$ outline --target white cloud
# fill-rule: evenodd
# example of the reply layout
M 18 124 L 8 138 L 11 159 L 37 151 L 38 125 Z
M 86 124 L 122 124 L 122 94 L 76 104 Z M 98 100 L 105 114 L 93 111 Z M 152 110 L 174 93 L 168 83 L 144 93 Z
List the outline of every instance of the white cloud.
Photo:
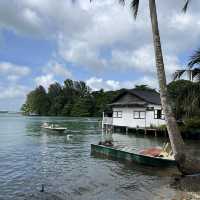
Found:
M 29 88 L 21 85 L 10 85 L 6 87 L 4 87 L 0 86 L 0 99 L 10 99 L 21 98 L 25 97 L 25 96 L 29 90 Z
M 92 87 L 92 90 L 96 91 L 101 89 L 104 88 L 105 90 L 103 83 L 103 79 L 102 78 L 93 77 L 89 78 L 87 81 L 86 79 L 86 83 L 91 89 Z
M 12 0 L 12 4 L 8 1 L 0 1 L 0 27 L 4 29 L 9 29 L 13 30 L 18 34 L 42 37 L 44 39 L 54 39 L 57 43 L 56 55 L 62 57 L 66 62 L 79 67 L 86 67 L 91 73 L 94 79 L 88 79 L 89 83 L 95 88 L 103 87 L 109 89 L 114 89 L 122 86 L 127 87 L 138 81 L 151 81 L 155 75 L 155 63 L 148 6 L 148 1 L 141 1 L 138 18 L 135 22 L 128 6 L 123 8 L 114 0 L 94 1 L 91 5 L 88 0 L 82 0 L 73 5 L 71 1 L 63 0 L 56 1 L 50 0 L 26 0 L 16 1 Z M 168 80 L 174 71 L 182 67 L 182 54 L 186 54 L 188 50 L 195 48 L 198 44 L 200 33 L 200 15 L 199 11 L 200 5 L 200 1 L 193 1 L 186 15 L 180 13 L 184 2 L 177 0 L 172 1 L 158 1 L 158 18 L 161 32 L 162 46 Z M 46 88 L 50 83 L 55 81 L 56 76 L 71 78 L 72 75 L 68 68 L 56 62 L 50 62 L 49 66 L 45 68 L 44 75 L 36 77 L 35 81 L 39 84 L 44 84 Z M 120 82 L 114 79 L 112 73 L 108 74 L 109 80 L 105 81 L 99 78 L 95 78 L 97 72 L 101 71 L 105 73 L 106 69 L 117 73 L 120 69 L 124 74 L 131 69 L 136 75 L 139 71 L 146 79 L 142 77 L 137 80 Z M 6 74 L 9 80 L 15 80 L 19 77 L 14 73 L 10 73 L 8 69 L 2 68 L 0 72 Z
M 153 64 L 154 56 L 153 51 L 149 51 L 152 47 L 152 37 L 149 17 L 148 2 L 144 1 L 140 1 L 140 11 L 136 22 L 134 20 L 128 4 L 123 9 L 115 0 L 95 1 L 91 4 L 86 0 L 77 1 L 74 5 L 70 1 L 62 0 L 58 1 L 46 0 L 41 1 L 37 0 L 22 0 L 19 2 L 13 1 L 13 4 L 6 1 L 0 1 L 0 26 L 13 29 L 15 32 L 30 35 L 39 35 L 43 33 L 43 37 L 50 39 L 54 38 L 58 44 L 58 52 L 66 61 L 79 66 L 83 66 L 96 71 L 103 70 L 108 67 L 112 67 L 117 70 L 122 68 L 126 69 L 131 67 L 134 70 L 141 70 L 148 71 Z M 180 13 L 184 2 L 175 1 L 162 1 L 158 2 L 158 12 L 161 34 L 163 43 L 164 57 L 177 57 L 178 63 L 180 63 L 180 55 L 192 46 L 195 47 L 198 42 L 200 33 L 200 15 L 197 8 L 200 4 L 198 1 L 192 2 L 191 7 L 186 15 Z
M 173 17 L 173 19 L 172 17 L 169 25 L 170 26 L 172 27 L 170 28 L 181 30 L 179 31 L 183 31 L 186 30 L 186 32 L 188 28 L 194 25 L 194 23 L 196 23 L 199 21 L 197 20 L 196 20 L 195 16 L 193 16 L 190 14 L 189 13 L 185 14 L 182 13 L 182 14 L 175 13 Z
M 66 69 L 68 68 L 59 63 L 55 61 L 50 61 L 42 70 L 42 71 L 44 74 L 35 78 L 35 82 L 37 86 L 41 85 L 47 89 L 48 89 L 49 85 L 56 82 L 58 80 L 55 78 L 61 77 L 66 79 L 68 78 L 72 78 L 72 74 L 70 70 Z
M 118 81 L 112 80 L 108 80 L 106 81 L 101 78 L 94 77 L 90 77 L 92 78 L 89 78 L 86 82 L 87 85 L 95 91 L 102 89 L 107 90 L 115 90 L 120 89 L 120 82 Z
M 89 78 L 86 82 L 89 87 L 93 89 L 91 90 L 97 91 L 101 89 L 103 89 L 107 91 L 112 90 L 117 90 L 122 88 L 126 88 L 129 89 L 133 88 L 137 85 L 139 85 L 144 84 L 156 89 L 158 89 L 158 87 L 157 80 L 153 77 L 147 76 L 145 76 L 137 80 L 133 81 L 123 81 L 109 80 L 105 80 L 102 78 L 93 77 Z
M 51 74 L 46 74 L 48 75 L 43 75 L 35 78 L 35 81 L 37 86 L 41 85 L 47 89 L 48 89 L 49 85 L 56 82 L 56 80 L 55 80 L 53 75 Z
M 70 78 L 72 77 L 72 73 L 71 72 L 68 68 L 61 64 L 55 61 L 50 61 L 47 66 L 48 67 L 45 67 L 43 71 L 48 74 L 49 74 L 49 73 L 54 75 L 57 76 L 66 78 Z
M 7 77 L 8 81 L 16 82 L 19 78 L 19 76 L 13 75 L 8 75 Z
M 62 78 L 66 79 L 68 78 L 72 78 L 72 74 L 70 70 L 66 67 L 58 62 L 54 60 L 50 61 L 49 61 L 47 65 L 42 69 L 42 72 L 45 74 L 36 77 L 34 80 L 35 80 L 36 86 L 42 85 L 44 88 L 48 89 L 49 85 L 59 81 L 56 80 L 61 77 Z
M 116 50 L 112 51 L 112 56 L 110 62 L 111 65 L 119 68 L 123 68 L 125 69 L 129 68 L 136 69 L 140 71 L 152 72 L 154 68 L 151 66 L 154 66 L 154 60 L 153 47 L 149 45 L 147 45 L 137 49 L 132 50 L 134 51 L 126 50 L 128 51 Z
M 27 76 L 29 73 L 30 75 L 30 69 L 29 67 L 16 65 L 8 62 L 1 62 L 0 65 L 0 76 L 5 76 L 9 79 L 7 80 L 15 81 L 22 77 Z
M 44 27 L 45 27 L 42 20 L 36 10 L 34 10 L 30 7 L 25 6 L 23 2 L 21 0 L 21 2 L 10 0 L 12 1 L 0 1 L 0 27 L 2 27 L 9 30 L 12 30 L 17 33 L 35 36 L 36 35 L 42 35 L 44 32 Z
M 129 68 L 138 71 L 143 72 L 144 76 L 151 75 L 156 75 L 156 71 L 155 60 L 154 51 L 152 45 L 146 45 L 142 47 L 131 52 L 132 51 L 120 51 L 116 50 L 112 52 L 112 56 L 110 62 L 110 66 L 115 66 L 113 67 L 121 68 L 125 70 Z M 179 60 L 177 56 L 173 55 L 165 55 L 164 59 L 166 72 L 167 78 L 170 80 L 171 75 L 173 74 L 175 70 L 181 69 L 181 65 Z
M 80 32 L 73 37 L 65 37 L 64 33 L 59 39 L 59 51 L 61 56 L 67 61 L 77 65 L 86 67 L 97 71 L 101 70 L 104 71 L 108 68 L 113 68 L 113 70 L 124 69 L 132 69 L 133 71 L 141 71 L 145 73 L 155 73 L 155 63 L 149 14 L 147 2 L 141 2 L 140 12 L 137 21 L 134 21 L 130 10 L 126 6 L 123 10 L 115 1 L 110 0 L 102 2 L 95 2 L 92 6 L 83 1 L 82 5 L 91 16 L 93 20 L 88 22 L 90 28 Z M 171 2 L 159 2 L 158 5 L 159 21 L 161 33 L 161 37 L 163 44 L 164 59 L 166 64 L 166 72 L 169 77 L 177 68 L 183 67 L 179 56 L 187 50 L 195 40 L 197 42 L 200 34 L 198 17 L 200 17 L 198 13 L 187 14 L 185 15 L 181 14 L 181 3 L 177 1 L 172 4 Z M 198 29 L 191 38 L 191 32 L 187 30 Z M 183 42 L 183 38 L 187 38 L 187 41 Z M 175 8 L 174 3 L 178 5 Z

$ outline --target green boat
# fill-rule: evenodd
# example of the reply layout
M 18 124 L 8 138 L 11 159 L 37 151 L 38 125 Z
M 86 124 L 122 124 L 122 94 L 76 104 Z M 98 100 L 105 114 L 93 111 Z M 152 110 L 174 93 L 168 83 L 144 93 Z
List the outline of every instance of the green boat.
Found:
M 176 166 L 176 162 L 174 159 L 170 159 L 161 157 L 156 157 L 144 155 L 137 153 L 135 153 L 129 152 L 114 148 L 115 147 L 107 147 L 109 146 L 91 144 L 91 154 L 94 155 L 98 155 L 103 156 L 108 158 L 112 158 L 122 160 L 128 161 L 130 162 L 134 162 L 145 165 L 152 166 L 166 167 L 171 166 Z

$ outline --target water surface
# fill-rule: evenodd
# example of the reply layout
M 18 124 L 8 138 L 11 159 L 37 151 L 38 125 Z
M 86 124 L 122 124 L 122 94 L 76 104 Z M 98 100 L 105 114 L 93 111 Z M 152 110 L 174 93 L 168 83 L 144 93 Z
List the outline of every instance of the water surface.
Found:
M 91 118 L 72 118 L 50 117 L 26 117 L 18 115 L 0 114 L 0 200 L 22 200 L 20 199 L 35 200 L 45 199 L 52 200 L 63 200 L 67 199 L 78 200 L 96 200 L 125 200 L 132 199 L 136 200 L 167 199 L 180 199 L 189 195 L 194 195 L 193 191 L 190 187 L 190 183 L 195 181 L 187 180 L 175 181 L 175 177 L 178 173 L 176 168 L 165 169 L 142 166 L 135 164 L 131 166 L 120 162 L 92 157 L 90 154 L 90 144 L 99 142 L 101 136 L 100 123 L 99 119 Z M 142 135 L 136 136 L 134 135 L 130 136 L 115 134 L 114 137 L 115 141 L 130 145 L 136 150 L 144 147 L 157 146 L 162 145 L 166 139 L 154 138 L 147 138 Z M 68 133 L 73 135 L 72 139 L 67 138 L 66 134 L 58 134 L 51 132 L 47 132 L 40 128 L 42 123 L 47 121 L 50 122 L 59 123 L 60 125 L 68 127 Z M 42 185 L 44 185 L 45 193 L 40 192 Z M 195 192 L 199 192 L 197 187 Z M 194 144 L 198 146 L 199 142 Z

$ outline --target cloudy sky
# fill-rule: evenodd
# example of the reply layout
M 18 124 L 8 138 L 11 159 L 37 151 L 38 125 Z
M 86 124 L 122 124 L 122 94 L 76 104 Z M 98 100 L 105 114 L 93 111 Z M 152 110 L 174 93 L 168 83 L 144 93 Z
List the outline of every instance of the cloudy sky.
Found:
M 151 30 L 149 18 L 148 1 L 142 0 L 137 21 L 134 20 L 128 4 L 124 8 L 117 3 L 117 0 L 97 0 L 90 4 L 88 0 L 79 0 L 76 4 L 72 4 L 70 0 L 0 0 L 0 7 L 0 110 L 19 110 L 20 106 L 24 101 L 26 94 L 36 86 L 41 84 L 47 88 L 49 84 L 57 81 L 61 83 L 68 78 L 75 80 L 84 80 L 93 90 L 97 90 L 101 88 L 108 90 L 118 89 L 122 87 L 131 88 L 136 84 L 147 84 L 155 88 L 157 87 L 157 83 L 155 75 L 155 69 Z M 170 81 L 172 73 L 177 69 L 184 67 L 190 54 L 199 46 L 200 32 L 200 1 L 194 0 L 186 15 L 181 12 L 185 0 L 162 0 L 157 1 L 158 7 L 158 14 L 166 69 L 168 80 Z

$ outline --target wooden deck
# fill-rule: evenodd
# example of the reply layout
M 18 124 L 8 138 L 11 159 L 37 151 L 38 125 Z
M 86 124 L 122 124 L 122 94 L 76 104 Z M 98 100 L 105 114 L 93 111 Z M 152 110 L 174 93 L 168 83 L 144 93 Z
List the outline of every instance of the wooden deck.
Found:
M 111 125 L 104 125 L 106 126 L 102 127 L 103 132 L 108 133 L 113 133 L 118 132 L 122 133 L 129 134 L 130 129 L 131 130 L 134 130 L 139 133 L 140 131 L 143 132 L 144 135 L 148 135 L 157 137 L 158 136 L 162 136 L 167 137 L 168 135 L 168 134 L 166 130 L 162 130 L 158 128 L 144 127 L 134 127 L 136 128 L 130 127 L 113 126 Z

